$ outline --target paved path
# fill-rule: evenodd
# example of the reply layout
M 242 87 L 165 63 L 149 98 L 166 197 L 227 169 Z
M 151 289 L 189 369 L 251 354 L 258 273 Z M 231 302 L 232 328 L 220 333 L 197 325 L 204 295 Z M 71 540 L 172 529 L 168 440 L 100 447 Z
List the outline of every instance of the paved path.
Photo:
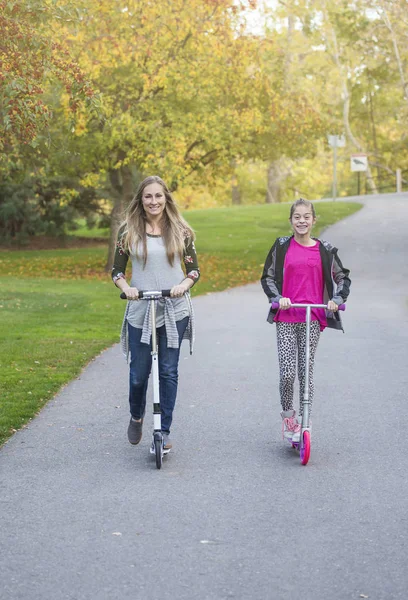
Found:
M 308 466 L 301 468 L 297 454 L 281 442 L 274 327 L 265 322 L 268 305 L 258 284 L 195 299 L 198 328 L 195 355 L 189 358 L 186 344 L 181 360 L 181 383 L 173 433 L 175 448 L 159 472 L 148 454 L 149 434 L 137 449 L 127 444 L 127 368 L 117 345 L 100 356 L 73 382 L 60 393 L 25 430 L 20 431 L 0 450 L 0 597 L 9 600 L 225 600 L 288 600 L 299 596 L 302 600 L 407 599 L 408 591 L 406 540 L 408 530 L 407 421 L 408 264 L 407 251 L 408 195 L 368 198 L 364 209 L 328 231 L 324 237 L 339 245 L 344 264 L 352 269 L 352 294 L 344 318 L 346 334 L 326 330 L 318 350 L 312 456 Z

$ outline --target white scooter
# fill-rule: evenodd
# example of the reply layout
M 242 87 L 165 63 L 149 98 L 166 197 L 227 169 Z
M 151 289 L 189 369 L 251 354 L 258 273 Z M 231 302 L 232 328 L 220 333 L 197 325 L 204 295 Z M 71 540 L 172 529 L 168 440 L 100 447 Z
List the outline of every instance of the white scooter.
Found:
M 170 290 L 163 290 L 159 291 L 139 291 L 139 300 L 146 300 L 150 302 L 151 327 L 152 333 L 152 371 L 153 393 L 153 411 L 154 427 L 152 444 L 150 449 L 150 453 L 155 455 L 156 466 L 159 470 L 162 466 L 163 456 L 169 452 L 164 449 L 164 444 L 161 426 L 161 409 L 160 404 L 159 381 L 158 346 L 157 342 L 156 321 L 156 301 L 161 298 L 166 297 L 170 297 Z M 119 296 L 123 299 L 127 299 L 126 295 L 124 292 Z

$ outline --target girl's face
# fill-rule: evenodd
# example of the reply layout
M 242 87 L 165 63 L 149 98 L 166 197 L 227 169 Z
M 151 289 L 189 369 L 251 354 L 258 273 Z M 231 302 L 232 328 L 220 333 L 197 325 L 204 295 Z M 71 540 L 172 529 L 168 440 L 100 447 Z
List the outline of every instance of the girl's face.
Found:
M 142 202 L 144 210 L 147 216 L 154 218 L 161 217 L 163 213 L 165 208 L 166 200 L 163 188 L 159 183 L 153 183 L 146 186 L 142 194 Z
M 298 205 L 295 209 L 291 219 L 291 224 L 295 235 L 304 238 L 310 236 L 311 231 L 314 224 L 315 224 L 316 220 L 313 216 L 312 207 L 305 205 Z

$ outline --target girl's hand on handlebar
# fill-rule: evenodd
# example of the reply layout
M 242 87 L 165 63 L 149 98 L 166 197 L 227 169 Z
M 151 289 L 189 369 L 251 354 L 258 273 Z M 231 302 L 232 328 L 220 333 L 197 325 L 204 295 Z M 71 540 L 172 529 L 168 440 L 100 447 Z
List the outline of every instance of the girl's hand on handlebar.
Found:
M 291 306 L 291 300 L 288 298 L 280 298 L 279 301 L 279 308 L 283 310 L 286 310 L 290 308 Z
M 182 282 L 181 284 L 176 285 L 171 288 L 170 292 L 170 296 L 173 297 L 182 297 L 189 288 L 187 285 Z
M 139 293 L 137 288 L 133 287 L 130 287 L 124 291 L 128 300 L 138 300 L 139 296 Z
M 332 300 L 330 300 L 327 305 L 328 310 L 334 312 L 336 312 L 338 309 L 338 305 Z

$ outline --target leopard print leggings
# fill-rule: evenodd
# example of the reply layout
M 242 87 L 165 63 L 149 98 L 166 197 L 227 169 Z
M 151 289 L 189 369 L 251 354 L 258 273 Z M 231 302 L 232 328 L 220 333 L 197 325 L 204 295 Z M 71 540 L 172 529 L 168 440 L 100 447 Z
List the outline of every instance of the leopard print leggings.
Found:
M 279 385 L 282 410 L 293 410 L 293 391 L 296 374 L 296 359 L 298 354 L 298 372 L 300 399 L 300 404 L 299 415 L 302 415 L 303 409 L 303 401 L 305 378 L 306 323 L 295 323 L 277 322 L 277 338 L 278 354 L 280 374 L 280 385 Z M 320 325 L 318 321 L 312 321 L 310 331 L 310 356 L 309 389 L 310 411 L 311 413 L 314 391 L 313 371 L 315 354 L 320 336 Z

